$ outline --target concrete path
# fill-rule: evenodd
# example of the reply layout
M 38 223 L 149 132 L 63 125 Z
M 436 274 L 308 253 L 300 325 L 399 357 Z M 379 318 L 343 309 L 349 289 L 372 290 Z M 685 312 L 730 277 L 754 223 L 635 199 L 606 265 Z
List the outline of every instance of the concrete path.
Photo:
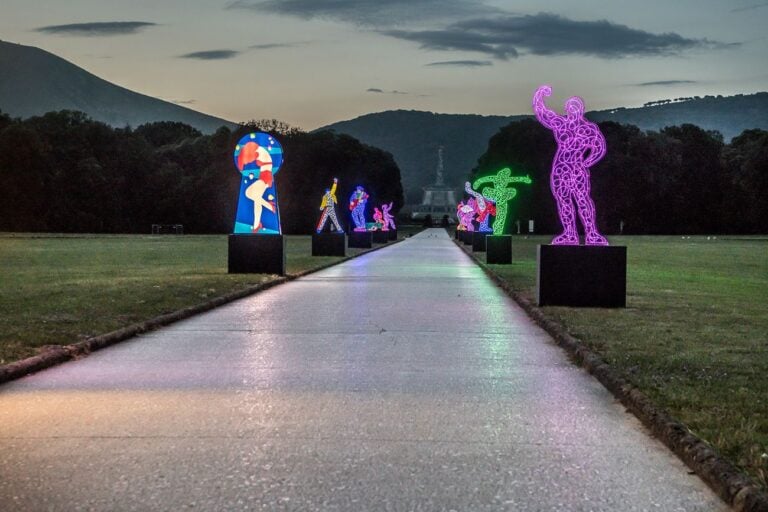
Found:
M 569 363 L 563 353 L 440 230 L 430 230 L 404 242 L 66 364 L 0 387 L 0 510 L 138 510 L 323 510 L 460 511 L 618 510 L 701 511 L 727 510 L 713 493 L 637 423 L 594 379 Z

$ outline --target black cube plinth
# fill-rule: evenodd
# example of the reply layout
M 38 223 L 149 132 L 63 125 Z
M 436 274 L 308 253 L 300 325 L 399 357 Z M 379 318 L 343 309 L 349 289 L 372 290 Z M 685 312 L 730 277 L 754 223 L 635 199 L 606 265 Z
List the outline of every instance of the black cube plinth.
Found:
M 278 234 L 231 234 L 228 238 L 228 273 L 256 273 L 285 275 L 285 238 Z
M 489 264 L 512 264 L 512 235 L 492 235 L 486 237 L 486 262 Z
M 473 252 L 486 252 L 486 239 L 490 234 L 486 232 L 473 232 L 472 237 L 472 248 Z
M 312 234 L 312 256 L 346 256 L 346 234 L 344 233 L 327 232 L 327 233 Z
M 573 246 L 539 245 L 537 259 L 537 303 L 541 306 L 549 305 L 579 307 L 626 307 L 626 258 L 627 252 L 625 246 Z
M 393 229 L 388 231 L 389 236 L 388 239 L 390 241 L 396 241 L 397 239 L 397 230 L 395 229 Z
M 457 241 L 458 240 L 461 232 L 460 230 L 456 229 L 454 232 L 454 237 Z
M 367 231 L 363 232 L 352 231 L 348 237 L 348 247 L 353 248 L 372 248 L 372 233 Z
M 470 245 L 472 244 L 473 234 L 475 232 L 468 231 L 463 232 L 463 237 L 462 242 L 466 245 Z
M 372 232 L 371 231 L 373 243 L 384 244 L 388 243 L 389 237 L 388 231 L 377 230 Z

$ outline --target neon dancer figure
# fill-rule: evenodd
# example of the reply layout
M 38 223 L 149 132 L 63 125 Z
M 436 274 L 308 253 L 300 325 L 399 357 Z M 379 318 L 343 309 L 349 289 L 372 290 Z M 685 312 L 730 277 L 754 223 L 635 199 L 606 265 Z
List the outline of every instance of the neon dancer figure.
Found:
M 393 206 L 393 201 L 388 204 L 382 204 L 381 208 L 383 220 L 383 224 L 382 231 L 389 231 L 389 229 L 396 230 L 396 225 L 394 221 L 394 216 L 391 215 L 390 212 Z
M 349 208 L 351 212 L 352 218 L 355 225 L 354 231 L 367 231 L 364 213 L 365 208 L 369 195 L 367 194 L 362 186 L 358 185 L 350 197 L 349 204 Z
M 374 224 L 370 231 L 383 230 L 384 226 L 384 220 L 382 212 L 378 207 L 374 207 L 374 211 L 373 216 Z
M 332 187 L 326 190 L 321 202 L 320 209 L 322 213 L 317 225 L 316 230 L 317 233 L 321 233 L 328 219 L 330 218 L 332 224 L 332 228 L 339 233 L 343 232 L 336 215 L 335 205 L 338 203 L 337 198 L 335 194 L 338 180 L 334 177 Z
M 586 245 L 608 245 L 608 241 L 597 230 L 595 208 L 590 195 L 590 175 L 589 168 L 602 159 L 606 152 L 606 142 L 598 127 L 584 118 L 585 105 L 582 99 L 575 96 L 568 99 L 565 104 L 566 115 L 560 116 L 546 107 L 544 97 L 551 95 L 552 90 L 549 85 L 542 85 L 536 91 L 533 98 L 534 113 L 541 124 L 553 131 L 558 147 L 553 163 L 550 179 L 551 189 L 556 200 L 560 219 L 564 232 L 552 240 L 552 245 L 579 245 L 579 239 L 575 219 L 574 202 L 584 229 Z
M 476 202 L 477 207 L 474 213 L 479 224 L 478 231 L 485 233 L 492 233 L 493 229 L 489 225 L 490 217 L 491 215 L 496 216 L 496 208 L 494 203 L 489 199 L 484 198 L 483 195 L 473 190 L 469 182 L 465 182 L 465 191 L 470 195 L 474 197 Z
M 248 134 L 241 138 L 235 148 L 234 157 L 235 164 L 242 177 L 235 223 L 234 233 L 244 233 L 277 234 L 281 233 L 274 177 L 283 161 L 282 148 L 278 141 L 268 134 L 260 132 Z
M 462 229 L 466 231 L 473 232 L 474 228 L 473 220 L 475 215 L 475 210 L 477 207 L 477 203 L 474 198 L 470 198 L 466 203 L 460 202 L 457 212 L 457 216 L 459 220 L 459 226 L 464 228 Z
M 460 201 L 457 206 L 456 216 L 458 221 L 457 230 L 461 231 L 465 231 L 467 229 L 464 223 L 463 210 L 466 204 L 462 201 Z
M 472 188 L 479 191 L 481 186 L 490 183 L 492 187 L 485 187 L 481 192 L 484 198 L 495 203 L 496 217 L 493 224 L 493 233 L 500 235 L 504 233 L 507 211 L 507 203 L 516 196 L 517 190 L 512 187 L 507 187 L 512 183 L 520 183 L 531 184 L 531 180 L 529 176 L 512 176 L 510 168 L 504 168 L 495 175 L 483 177 L 478 179 L 473 183 Z

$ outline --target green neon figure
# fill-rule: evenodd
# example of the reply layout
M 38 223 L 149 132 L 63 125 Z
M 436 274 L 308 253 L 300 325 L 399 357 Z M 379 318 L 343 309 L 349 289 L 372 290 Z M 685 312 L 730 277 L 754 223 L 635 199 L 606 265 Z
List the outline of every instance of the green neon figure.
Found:
M 496 203 L 496 217 L 493 223 L 493 233 L 496 235 L 504 234 L 507 212 L 507 203 L 516 196 L 517 192 L 515 188 L 508 186 L 512 183 L 520 183 L 531 184 L 532 181 L 528 175 L 524 176 L 512 176 L 510 168 L 504 168 L 495 175 L 486 176 L 478 179 L 473 183 L 472 188 L 479 191 L 481 185 L 488 184 L 494 185 L 491 187 L 486 186 L 481 192 L 484 197 Z

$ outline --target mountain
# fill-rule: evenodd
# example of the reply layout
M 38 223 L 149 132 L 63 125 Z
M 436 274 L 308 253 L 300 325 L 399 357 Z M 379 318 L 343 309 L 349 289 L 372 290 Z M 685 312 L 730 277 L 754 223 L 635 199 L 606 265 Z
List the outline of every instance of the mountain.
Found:
M 118 127 L 128 125 L 135 127 L 151 121 L 178 121 L 195 127 L 204 133 L 211 133 L 222 126 L 235 127 L 233 123 L 174 104 L 131 91 L 106 81 L 53 54 L 38 48 L 0 41 L 0 111 L 15 117 L 25 118 L 59 110 L 79 110 L 96 120 Z
M 444 146 L 445 183 L 460 190 L 471 169 L 477 165 L 478 158 L 486 151 L 489 138 L 507 124 L 530 116 L 492 116 L 441 114 L 427 112 L 398 110 L 364 115 L 355 119 L 334 123 L 317 130 L 331 130 L 353 136 L 366 144 L 378 147 L 392 153 L 400 169 L 407 203 L 420 203 L 422 194 L 421 189 L 434 181 L 438 146 Z M 644 130 L 659 130 L 665 127 L 688 123 L 695 124 L 705 129 L 719 131 L 727 141 L 746 129 L 757 128 L 768 130 L 768 92 L 726 97 L 710 96 L 636 108 L 621 108 L 590 112 L 586 115 L 593 121 L 613 121 L 624 124 L 633 124 Z

